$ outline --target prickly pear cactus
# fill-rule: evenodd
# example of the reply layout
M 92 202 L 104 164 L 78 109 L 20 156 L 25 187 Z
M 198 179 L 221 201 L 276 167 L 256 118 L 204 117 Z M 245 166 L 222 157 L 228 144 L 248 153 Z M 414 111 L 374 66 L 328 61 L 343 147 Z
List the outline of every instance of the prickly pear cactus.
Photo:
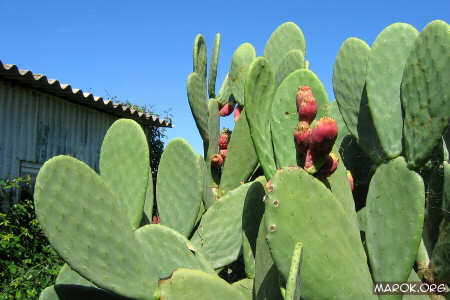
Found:
M 221 34 L 215 36 L 208 69 L 206 42 L 201 34 L 194 39 L 193 70 L 187 81 L 188 102 L 204 145 L 203 154 L 198 154 L 181 138 L 169 142 L 162 156 L 154 197 L 147 142 L 140 126 L 132 120 L 118 120 L 107 132 L 101 150 L 99 175 L 82 162 L 68 156 L 58 156 L 45 163 L 37 178 L 35 197 L 36 213 L 50 242 L 66 262 L 54 285 L 42 290 L 41 300 L 87 299 L 235 299 L 240 300 L 377 299 L 372 290 L 374 282 L 387 281 L 439 283 L 449 281 L 449 183 L 448 146 L 450 109 L 448 105 L 450 32 L 447 22 L 435 20 L 419 32 L 407 23 L 395 23 L 382 31 L 371 48 L 362 40 L 353 37 L 344 42 L 337 56 L 333 73 L 333 87 L 336 99 L 331 105 L 323 85 L 306 60 L 306 43 L 301 29 L 290 21 L 279 26 L 269 38 L 262 57 L 256 57 L 257 50 L 249 43 L 241 44 L 234 53 L 227 76 L 216 94 L 216 81 Z M 234 112 L 235 127 L 231 130 L 221 128 L 220 119 Z M 417 296 L 393 295 L 388 298 L 407 299 Z M 157 216 L 151 215 L 156 204 Z

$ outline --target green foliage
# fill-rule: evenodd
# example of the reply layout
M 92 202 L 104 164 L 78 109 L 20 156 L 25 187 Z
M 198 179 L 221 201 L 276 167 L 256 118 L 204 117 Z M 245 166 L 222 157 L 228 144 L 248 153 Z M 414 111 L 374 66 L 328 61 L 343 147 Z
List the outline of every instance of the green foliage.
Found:
M 19 202 L 9 207 L 8 211 L 0 214 L 0 299 L 37 299 L 41 290 L 53 283 L 60 269 L 64 262 L 49 244 L 43 232 L 35 215 L 33 201 L 29 199 L 21 199 Z M 14 188 L 20 189 L 22 184 L 30 185 L 29 179 L 16 178 L 5 180 L 0 180 L 1 190 L 2 195 L 0 199 L 4 201 L 7 195 L 12 193 Z

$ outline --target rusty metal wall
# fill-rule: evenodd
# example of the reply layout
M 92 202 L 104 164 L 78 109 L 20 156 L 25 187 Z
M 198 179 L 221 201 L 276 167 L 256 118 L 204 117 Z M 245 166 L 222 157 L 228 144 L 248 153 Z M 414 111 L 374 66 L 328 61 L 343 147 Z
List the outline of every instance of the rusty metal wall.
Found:
M 69 102 L 65 100 L 0 78 L 0 179 L 9 176 L 19 176 L 21 168 L 30 169 L 30 165 L 38 167 L 51 157 L 61 154 L 69 154 L 85 162 L 98 171 L 98 162 L 100 149 L 103 138 L 108 128 L 117 118 L 109 114 Z

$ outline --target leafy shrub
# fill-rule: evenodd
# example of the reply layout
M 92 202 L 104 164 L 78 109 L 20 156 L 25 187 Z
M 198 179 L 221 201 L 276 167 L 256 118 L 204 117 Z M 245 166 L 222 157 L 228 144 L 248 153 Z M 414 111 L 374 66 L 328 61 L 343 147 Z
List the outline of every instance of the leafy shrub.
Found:
M 15 190 L 21 190 L 25 186 L 30 186 L 30 179 L 14 178 L 6 180 L 0 180 L 0 204 L 7 202 L 8 209 L 6 213 L 0 213 L 0 299 L 38 299 L 41 290 L 54 283 L 56 276 L 64 262 L 50 245 L 44 235 L 35 215 L 33 200 L 29 199 L 31 197 L 23 197 L 18 203 L 14 204 L 10 201 Z

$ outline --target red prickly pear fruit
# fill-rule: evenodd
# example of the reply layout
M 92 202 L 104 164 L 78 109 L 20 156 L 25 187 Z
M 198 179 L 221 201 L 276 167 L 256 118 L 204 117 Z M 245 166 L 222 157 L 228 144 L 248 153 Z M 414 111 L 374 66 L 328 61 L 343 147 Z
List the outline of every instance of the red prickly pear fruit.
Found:
M 211 156 L 211 167 L 215 169 L 220 169 L 222 167 L 224 159 L 223 159 L 222 155 L 218 154 L 215 154 Z
M 354 189 L 354 180 L 352 175 L 350 171 L 348 169 L 347 171 L 347 177 L 350 184 L 351 189 L 352 193 Z
M 243 106 L 239 105 L 237 105 L 236 109 L 234 111 L 234 121 L 237 122 L 240 116 L 243 109 Z
M 309 98 L 306 98 L 300 105 L 299 110 L 298 108 L 299 120 L 300 120 L 308 122 L 309 124 L 315 119 L 317 112 L 317 106 L 316 99 L 313 97 Z
M 304 121 L 300 121 L 294 133 L 294 142 L 296 146 L 297 151 L 302 154 L 306 154 L 307 150 L 309 146 L 309 141 L 311 133 L 311 130 L 308 123 Z
M 230 133 L 228 129 L 223 129 L 220 135 L 219 140 L 219 149 L 226 149 L 228 148 L 228 144 L 230 135 Z
M 226 158 L 227 152 L 229 150 L 225 149 L 221 149 L 223 150 L 220 150 L 220 154 L 224 160 Z
M 309 148 L 306 153 L 306 155 L 304 165 L 304 170 L 311 174 L 313 174 L 317 173 L 320 169 L 328 160 L 328 154 L 323 156 L 317 156 L 312 152 L 311 148 Z
M 314 166 L 314 162 L 311 151 L 308 148 L 306 155 L 305 161 L 304 168 L 306 171 L 311 172 L 308 170 L 311 170 Z
M 160 224 L 160 217 L 158 216 L 153 216 L 152 220 L 152 224 Z
M 229 116 L 233 111 L 235 107 L 235 104 L 231 102 L 227 103 L 221 107 L 219 112 L 220 116 L 224 117 L 225 116 Z
M 310 124 L 314 119 L 317 113 L 317 105 L 316 100 L 313 95 L 310 86 L 299 86 L 298 91 L 296 97 L 297 110 L 299 115 L 299 120 L 308 122 Z
M 312 93 L 311 88 L 308 86 L 300 86 L 299 85 L 298 90 L 296 97 L 297 109 L 299 109 L 300 105 L 304 100 L 306 98 L 314 97 Z
M 338 133 L 338 126 L 335 120 L 331 118 L 327 117 L 323 117 L 316 123 L 311 133 L 310 142 L 310 148 L 312 152 L 313 156 L 318 157 L 324 156 L 330 153 L 332 149 Z
M 316 174 L 316 178 L 323 179 L 332 175 L 337 168 L 338 166 L 339 159 L 337 155 L 333 153 L 330 153 L 326 162 L 325 163 Z

